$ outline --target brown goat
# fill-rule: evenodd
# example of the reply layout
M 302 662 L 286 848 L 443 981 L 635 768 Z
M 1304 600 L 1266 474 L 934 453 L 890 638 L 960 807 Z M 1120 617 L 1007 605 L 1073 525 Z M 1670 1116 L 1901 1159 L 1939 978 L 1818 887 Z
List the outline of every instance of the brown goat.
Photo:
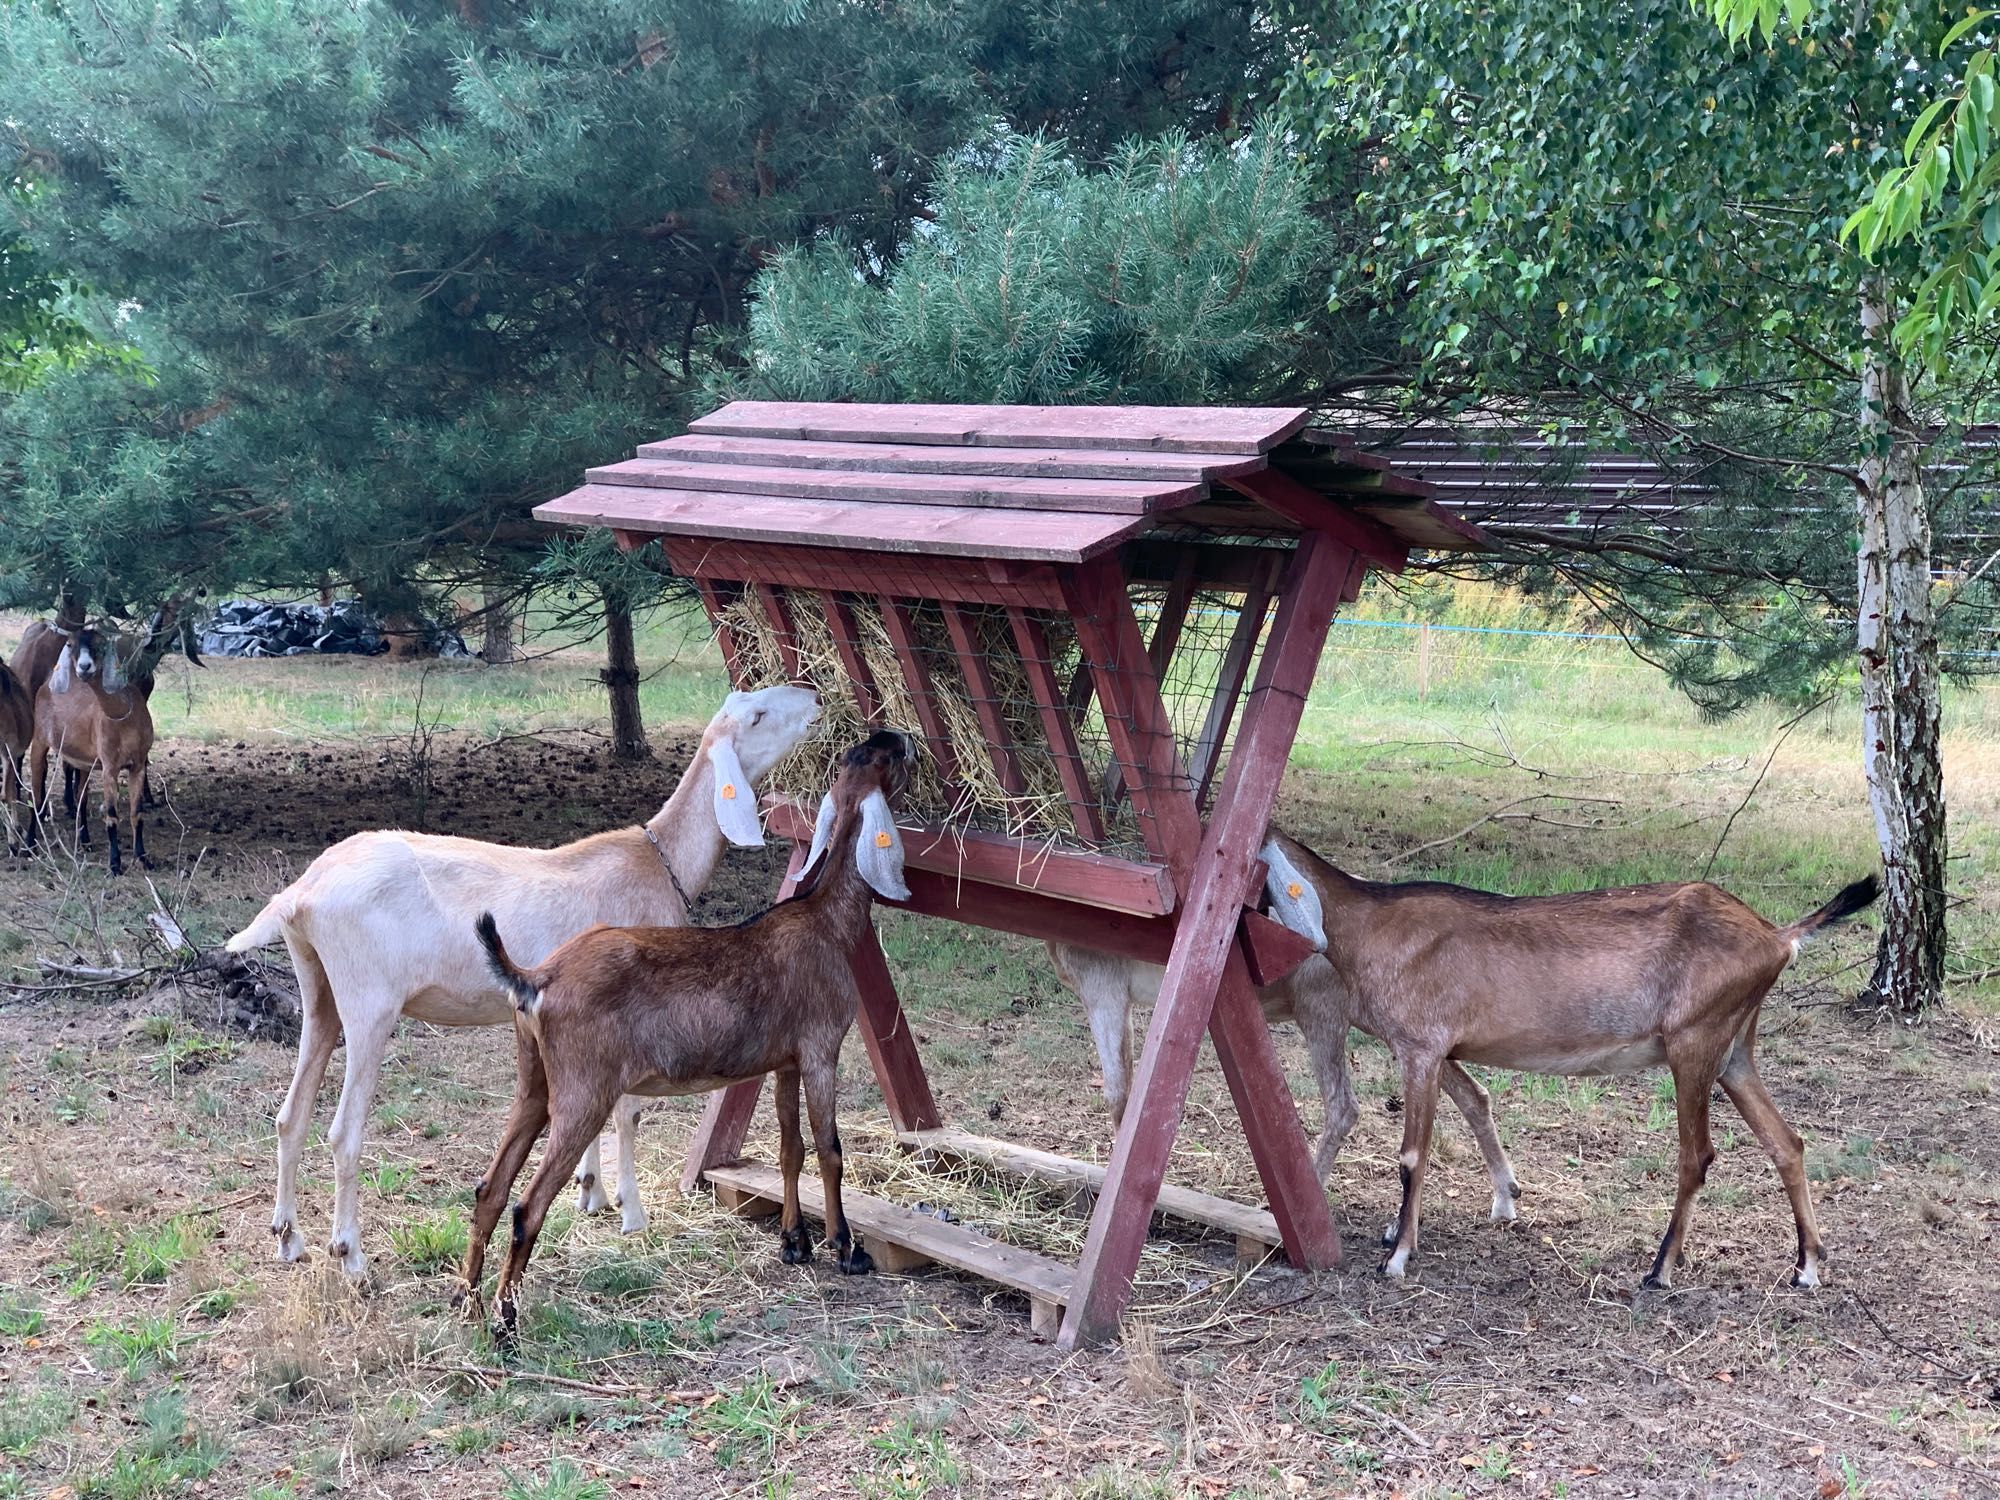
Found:
M 14 807 L 23 798 L 23 769 L 34 729 L 34 696 L 6 664 L 0 662 L 0 815 L 7 819 L 9 853 L 18 852 Z M 31 819 L 33 812 L 30 808 L 25 810 Z
M 1854 882 L 1813 913 L 1782 929 L 1707 882 L 1669 883 L 1518 899 L 1436 882 L 1379 884 L 1350 877 L 1292 839 L 1281 844 L 1321 898 L 1328 983 L 1353 1024 L 1387 1043 L 1401 1068 L 1404 1100 L 1401 1212 L 1385 1234 L 1384 1274 L 1400 1278 L 1417 1243 L 1419 1208 L 1441 1077 L 1456 1062 L 1562 1075 L 1607 1074 L 1666 1064 L 1673 1075 L 1679 1128 L 1679 1176 L 1675 1207 L 1645 1285 L 1664 1288 L 1683 1258 L 1692 1206 L 1714 1158 L 1709 1131 L 1710 1092 L 1719 1083 L 1775 1163 L 1794 1212 L 1798 1243 L 1793 1285 L 1817 1286 L 1822 1249 L 1805 1176 L 1802 1141 L 1779 1113 L 1755 1068 L 1756 1025 L 1763 999 L 1807 937 L 1869 906 L 1880 892 L 1876 876 Z
M 63 613 L 54 622 L 34 621 L 28 627 L 8 664 L 27 694 L 31 706 L 52 673 L 73 632 L 82 628 L 82 622 Z M 76 768 L 64 765 L 64 810 L 74 817 L 80 795 L 87 796 L 87 785 L 79 788 Z M 88 843 L 86 822 L 77 825 L 79 838 Z
M 154 731 L 148 703 L 151 669 L 133 681 L 121 657 L 129 644 L 90 625 L 71 633 L 55 668 L 37 695 L 31 765 L 33 803 L 28 840 L 32 846 L 36 835 L 35 815 L 47 810 L 47 765 L 52 754 L 87 778 L 94 769 L 102 772 L 103 806 L 112 875 L 124 872 L 117 812 L 121 778 L 125 778 L 126 817 L 132 831 L 133 853 L 143 868 L 152 868 L 144 847 L 141 806 Z
M 521 969 L 508 958 L 490 913 L 476 923 L 494 972 L 514 1000 L 518 1074 L 510 1117 L 489 1170 L 478 1185 L 462 1286 L 454 1300 L 478 1307 L 486 1246 L 530 1148 L 546 1126 L 550 1139 L 528 1191 L 513 1209 L 511 1242 L 495 1292 L 503 1330 L 515 1324 L 517 1291 L 547 1210 L 621 1095 L 690 1095 L 773 1072 L 783 1178 L 782 1255 L 787 1263 L 809 1261 L 813 1247 L 799 1207 L 797 1181 L 804 1159 L 798 1104 L 803 1085 L 825 1196 L 826 1234 L 842 1273 L 871 1271 L 871 1257 L 855 1244 L 841 1206 L 842 1151 L 834 1117 L 839 1051 L 860 1004 L 849 958 L 868 928 L 873 894 L 904 900 L 902 846 L 888 806 L 907 780 L 908 744 L 899 733 L 883 730 L 848 752 L 833 788 L 825 797 L 798 893 L 744 924 L 723 929 L 594 926 L 561 945 L 540 967 Z

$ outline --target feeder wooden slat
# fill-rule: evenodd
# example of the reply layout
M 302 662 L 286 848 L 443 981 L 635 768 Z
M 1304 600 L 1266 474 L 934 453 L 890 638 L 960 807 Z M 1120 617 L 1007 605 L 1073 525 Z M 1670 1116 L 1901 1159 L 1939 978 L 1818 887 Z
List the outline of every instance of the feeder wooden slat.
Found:
M 948 1127 L 937 1130 L 900 1133 L 897 1142 L 923 1157 L 947 1163 L 969 1163 L 1019 1178 L 1051 1184 L 1093 1199 L 1102 1189 L 1108 1171 L 1102 1165 Z M 1257 1263 L 1281 1243 L 1275 1218 L 1268 1211 L 1171 1183 L 1163 1183 L 1157 1206 L 1158 1214 L 1230 1234 L 1237 1242 L 1239 1266 Z
M 705 579 L 695 579 L 695 587 L 714 626 L 717 642 L 724 659 L 725 667 L 733 683 L 741 679 L 741 660 L 740 649 L 733 632 L 724 621 L 726 609 L 733 596 L 726 598 L 716 583 Z
M 1226 484 L 1304 526 L 1326 532 L 1375 565 L 1393 572 L 1403 571 L 1409 548 L 1374 522 L 1361 518 L 1290 475 L 1271 469 L 1228 477 Z
M 1132 448 L 1174 452 L 1214 452 L 1235 455 L 1264 453 L 1304 429 L 1310 416 L 1304 408 L 1224 408 L 932 405 L 892 403 L 794 403 L 738 401 L 689 424 L 699 434 L 792 439 L 1015 447 Z
M 941 604 L 945 625 L 958 657 L 977 718 L 986 737 L 988 757 L 1005 793 L 1011 797 L 1024 797 L 1027 787 L 988 659 L 971 621 L 966 616 L 962 605 L 947 600 Z
M 1196 452 L 1183 454 L 1140 450 L 982 447 L 974 449 L 947 446 L 746 438 L 691 433 L 637 447 L 638 457 L 689 463 L 739 464 L 890 473 L 963 474 L 1041 478 L 1096 479 L 1166 482 L 1195 482 L 1262 467 L 1268 460 L 1262 456 Z
M 865 1193 L 843 1187 L 841 1208 L 864 1248 L 874 1253 L 870 1241 L 877 1239 L 915 1252 L 923 1259 L 958 1269 L 1019 1292 L 1030 1298 L 1032 1331 L 1045 1338 L 1056 1334 L 1062 1309 L 1072 1293 L 1073 1273 L 1069 1266 L 1039 1253 L 1004 1244 L 967 1227 L 910 1210 Z M 749 1160 L 711 1168 L 711 1178 L 730 1187 L 745 1199 L 782 1204 L 783 1180 L 780 1171 L 765 1163 Z M 802 1171 L 797 1183 L 801 1209 L 824 1222 L 824 1189 L 816 1174 Z
M 642 458 L 588 469 L 585 478 L 594 484 L 654 489 L 701 491 L 811 500 L 871 501 L 896 504 L 1094 513 L 1137 516 L 1200 500 L 1208 494 L 1205 480 L 1166 482 L 1026 477 L 985 474 L 907 474 L 706 463 L 681 463 Z
M 861 651 L 859 633 L 852 607 L 838 592 L 823 589 L 816 591 L 838 654 L 864 721 L 878 723 L 882 699 L 867 662 Z
M 1103 841 L 1104 829 L 1096 795 L 1083 762 L 1074 719 L 1067 710 L 1041 622 L 1020 608 L 1009 609 L 1010 623 L 1056 768 L 1068 800 L 1076 832 L 1084 841 L 1095 844 Z
M 1147 517 L 836 501 L 760 498 L 753 508 L 741 494 L 686 490 L 652 490 L 622 485 L 586 484 L 534 509 L 537 519 L 557 524 L 603 526 L 640 532 L 851 548 L 859 551 L 1004 558 L 1072 563 L 1100 554 L 1150 523 Z
M 1084 851 L 1029 844 L 1002 835 L 930 824 L 914 825 L 899 819 L 906 866 L 976 883 L 1019 888 L 1081 904 L 1144 916 L 1166 915 L 1174 909 L 1174 886 L 1161 864 Z M 809 842 L 813 830 L 815 809 L 799 801 L 767 796 L 766 826 L 776 836 Z
M 779 591 L 766 582 L 755 582 L 748 585 L 771 627 L 778 647 L 781 667 L 790 681 L 800 681 L 803 677 L 797 627 L 787 601 Z
M 1012 607 L 1061 609 L 1061 598 L 1054 571 L 1042 563 L 946 557 L 920 559 L 890 554 L 858 554 L 801 546 L 772 547 L 729 541 L 703 541 L 666 538 L 663 549 L 674 570 L 690 578 L 736 580 L 754 576 L 783 586 L 871 593 L 884 590 L 910 596 Z
M 954 748 L 930 689 L 930 673 L 924 663 L 910 606 L 892 595 L 881 595 L 877 601 L 883 624 L 895 651 L 907 691 L 939 774 L 957 803 L 962 793 L 962 779 Z
M 1195 786 L 1197 804 L 1204 804 L 1231 724 L 1257 642 L 1262 638 L 1265 617 L 1281 559 L 1275 554 L 1267 554 L 1259 575 L 1250 583 L 1219 667 L 1215 694 L 1189 762 L 1189 775 Z

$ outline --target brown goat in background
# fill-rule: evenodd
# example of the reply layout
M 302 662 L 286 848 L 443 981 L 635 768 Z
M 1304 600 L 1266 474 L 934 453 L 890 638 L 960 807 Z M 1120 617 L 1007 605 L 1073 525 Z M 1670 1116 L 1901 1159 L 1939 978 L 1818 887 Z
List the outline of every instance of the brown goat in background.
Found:
M 132 644 L 87 625 L 70 636 L 53 672 L 36 697 L 34 742 L 30 753 L 33 803 L 27 842 L 32 846 L 37 832 L 35 819 L 48 808 L 48 762 L 52 755 L 87 778 L 93 770 L 103 772 L 103 809 L 112 875 L 123 873 L 118 814 L 121 777 L 134 855 L 144 869 L 152 866 L 145 850 L 141 804 L 155 730 L 147 700 L 151 677 L 149 665 L 141 685 L 122 658 Z
M 513 1213 L 512 1239 L 496 1289 L 496 1308 L 505 1331 L 515 1324 L 517 1291 L 547 1211 L 621 1094 L 667 1096 L 705 1092 L 773 1072 L 783 1178 L 782 1255 L 789 1264 L 811 1259 L 811 1238 L 801 1216 L 797 1184 L 804 1157 L 798 1106 L 803 1085 L 825 1196 L 825 1229 L 842 1273 L 872 1271 L 872 1259 L 855 1244 L 841 1206 L 842 1154 L 834 1117 L 839 1051 L 860 1004 L 850 956 L 868 930 L 873 895 L 905 900 L 902 845 L 888 806 L 907 781 L 908 742 L 895 731 L 881 731 L 847 753 L 834 786 L 824 799 L 797 894 L 744 924 L 720 929 L 595 926 L 567 941 L 539 967 L 523 969 L 509 960 L 490 912 L 476 924 L 494 972 L 516 1005 L 517 1079 L 511 1113 L 491 1166 L 478 1185 L 459 1302 L 478 1303 L 486 1245 L 533 1143 L 546 1127 L 550 1136 L 536 1175 Z
M 9 853 L 18 852 L 15 824 L 15 805 L 23 799 L 23 769 L 34 729 L 34 697 L 6 664 L 0 664 L 0 815 L 7 820 Z M 32 820 L 33 808 L 25 808 L 24 813 Z

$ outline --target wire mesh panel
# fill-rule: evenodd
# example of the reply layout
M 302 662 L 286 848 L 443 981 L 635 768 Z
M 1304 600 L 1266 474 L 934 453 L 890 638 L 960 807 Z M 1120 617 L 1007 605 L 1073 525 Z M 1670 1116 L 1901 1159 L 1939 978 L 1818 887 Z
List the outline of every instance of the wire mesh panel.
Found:
M 842 750 L 884 723 L 906 729 L 923 745 L 905 801 L 909 814 L 920 821 L 1005 835 L 1028 843 L 1138 853 L 1152 844 L 1130 791 L 1134 769 L 1118 762 L 1092 664 L 1085 662 L 1074 618 L 1062 610 L 753 582 L 715 586 L 709 599 L 733 676 L 746 689 L 795 680 L 817 688 L 824 710 L 816 734 L 771 775 L 771 789 L 811 803 L 824 791 Z M 1115 671 L 1134 666 L 1160 683 L 1173 744 L 1172 780 L 1207 800 L 1219 778 L 1244 683 L 1253 669 L 1284 549 L 1264 549 L 1239 586 L 1203 584 L 1190 565 L 1168 582 L 1132 582 L 1125 593 L 1147 646 L 1144 663 L 1111 662 Z

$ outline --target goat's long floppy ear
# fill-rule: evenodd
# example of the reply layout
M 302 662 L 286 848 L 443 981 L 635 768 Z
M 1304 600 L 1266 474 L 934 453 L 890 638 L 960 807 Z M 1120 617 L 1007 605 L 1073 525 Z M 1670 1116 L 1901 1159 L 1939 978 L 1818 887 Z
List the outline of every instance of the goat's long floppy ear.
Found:
M 744 771 L 730 738 L 721 737 L 712 742 L 707 753 L 713 770 L 712 799 L 716 823 L 726 839 L 740 847 L 757 847 L 763 843 L 763 831 L 757 804 L 756 790 Z
M 114 638 L 109 649 L 100 654 L 99 671 L 99 685 L 107 692 L 121 692 L 127 684 L 126 648 L 127 644 L 122 638 Z
M 836 806 L 831 792 L 824 795 L 817 814 L 814 833 L 806 858 L 799 870 L 797 880 L 803 882 L 826 852 L 836 817 Z
M 1317 950 L 1323 952 L 1326 946 L 1321 899 L 1316 886 L 1292 863 L 1276 840 L 1272 839 L 1262 848 L 1261 855 L 1267 866 L 1266 890 L 1275 916 L 1284 926 L 1312 942 Z
M 883 792 L 877 790 L 869 793 L 859 804 L 860 829 L 856 845 L 856 862 L 859 873 L 878 894 L 888 900 L 907 901 L 911 894 L 904 880 L 904 852 L 901 838 Z
M 52 693 L 63 693 L 69 690 L 73 676 L 73 644 L 66 642 L 62 648 L 48 680 L 48 684 Z

